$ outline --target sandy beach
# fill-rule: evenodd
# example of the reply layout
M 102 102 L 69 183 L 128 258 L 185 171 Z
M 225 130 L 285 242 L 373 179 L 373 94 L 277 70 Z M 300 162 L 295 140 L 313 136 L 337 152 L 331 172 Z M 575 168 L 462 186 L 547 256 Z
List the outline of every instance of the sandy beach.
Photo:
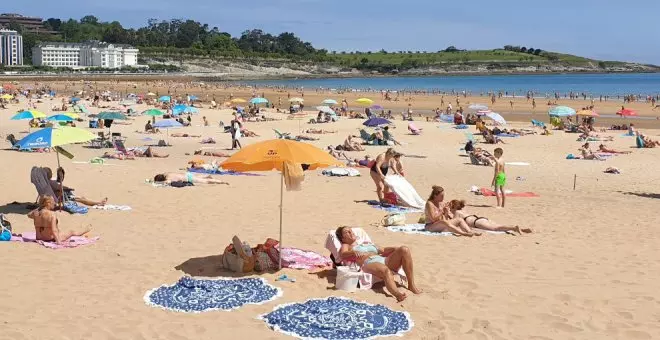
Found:
M 222 176 L 230 186 L 199 185 L 189 188 L 158 188 L 144 182 L 160 172 L 182 172 L 191 159 L 214 159 L 192 155 L 195 149 L 229 152 L 230 138 L 217 124 L 231 121 L 232 109 L 208 110 L 210 98 L 222 102 L 230 96 L 250 99 L 250 89 L 177 88 L 154 82 L 97 82 L 95 88 L 126 93 L 195 94 L 204 101 L 199 114 L 192 116 L 192 126 L 175 131 L 199 135 L 203 138 L 170 138 L 171 147 L 156 149 L 171 156 L 163 159 L 109 160 L 103 165 L 79 164 L 112 149 L 97 150 L 78 145 L 64 147 L 76 156 L 61 162 L 67 172 L 65 184 L 91 200 L 108 197 L 110 204 L 132 206 L 130 211 L 91 210 L 85 215 L 58 214 L 60 229 L 78 229 L 90 223 L 98 243 L 73 249 L 53 250 L 27 243 L 0 242 L 2 258 L 1 339 L 222 339 L 238 336 L 245 338 L 284 339 L 288 336 L 269 329 L 257 316 L 271 311 L 275 306 L 317 297 L 344 296 L 410 313 L 415 325 L 405 339 L 654 339 L 660 334 L 660 252 L 656 251 L 660 238 L 655 226 L 660 188 L 660 149 L 636 149 L 634 138 L 621 136 L 621 130 L 598 133 L 615 139 L 604 144 L 613 149 L 633 152 L 600 161 L 565 159 L 568 153 L 578 154 L 577 135 L 557 131 L 551 136 L 534 135 L 505 139 L 504 156 L 508 162 L 527 162 L 528 166 L 507 166 L 508 187 L 515 192 L 536 192 L 540 198 L 508 198 L 506 209 L 494 209 L 495 198 L 473 195 L 470 186 L 489 187 L 493 168 L 472 165 L 462 150 L 466 131 L 416 118 L 416 125 L 424 129 L 421 135 L 411 135 L 398 115 L 392 134 L 404 145 L 395 148 L 403 153 L 427 158 L 403 157 L 406 177 L 425 200 L 434 185 L 444 186 L 447 199 L 466 199 L 466 211 L 498 222 L 532 228 L 534 233 L 521 236 L 492 235 L 470 238 L 400 234 L 375 226 L 386 213 L 355 201 L 376 199 L 375 187 L 366 169 L 359 169 L 361 177 L 325 177 L 318 171 L 307 172 L 302 191 L 284 193 L 284 244 L 329 255 L 323 244 L 328 231 L 342 225 L 363 227 L 379 246 L 408 246 L 412 252 L 417 280 L 424 292 L 399 303 L 380 289 L 349 293 L 335 290 L 332 275 L 324 277 L 301 270 L 283 269 L 296 283 L 274 281 L 281 273 L 254 274 L 283 289 L 283 297 L 263 305 L 248 305 L 230 312 L 177 313 L 147 306 L 142 298 L 147 290 L 175 282 L 184 275 L 216 278 L 235 275 L 221 269 L 220 256 L 234 234 L 255 245 L 269 237 L 278 238 L 279 172 L 269 172 L 260 177 Z M 2 200 L 0 208 L 17 233 L 35 230 L 24 206 L 10 203 L 34 202 L 37 193 L 29 178 L 32 165 L 56 167 L 56 153 L 33 153 L 0 150 Z M 337 123 L 310 125 L 271 111 L 266 116 L 282 120 L 267 122 L 248 122 L 245 127 L 261 136 L 242 139 L 243 145 L 274 138 L 273 128 L 294 134 L 311 127 L 337 131 L 311 143 L 321 148 L 342 143 L 348 134 L 357 134 L 363 120 L 340 119 Z M 513 110 L 505 97 L 492 106 L 516 127 L 529 127 L 530 116 L 547 120 L 547 103 L 538 99 L 536 112 L 524 98 L 515 98 Z M 139 134 L 148 118 L 139 116 L 126 125 L 113 125 L 112 130 L 127 137 L 127 147 L 142 146 L 167 136 Z M 409 102 L 381 103 L 379 94 L 328 94 L 309 91 L 303 95 L 309 109 L 327 98 L 350 101 L 365 95 L 399 113 Z M 25 104 L 14 104 L 0 112 L 0 135 L 13 134 L 20 138 L 27 129 L 27 122 L 9 120 Z M 413 96 L 412 110 L 428 110 L 441 106 L 437 96 Z M 660 121 L 640 120 L 635 122 L 651 139 L 660 139 Z M 625 105 L 643 116 L 654 117 L 660 113 L 644 102 Z M 50 84 L 64 96 L 82 88 L 81 82 Z M 387 147 L 368 146 L 365 152 L 349 152 L 351 158 L 375 157 Z M 613 114 L 623 105 L 619 102 L 598 103 L 595 108 L 602 114 Z M 287 104 L 287 91 L 262 90 L 272 102 Z M 51 115 L 50 105 L 61 103 L 58 98 L 38 104 L 38 109 Z M 487 97 L 460 97 L 461 103 L 489 103 Z M 578 109 L 591 101 L 558 101 Z M 601 119 L 597 125 L 621 124 L 624 119 Z M 607 167 L 619 167 L 621 175 L 603 173 Z M 204 137 L 213 137 L 218 144 L 199 144 Z M 414 223 L 421 214 L 408 214 L 407 223 Z M 477 144 L 492 152 L 495 145 Z M 212 126 L 201 126 L 204 115 Z M 149 108 L 145 105 L 137 105 L 137 112 Z

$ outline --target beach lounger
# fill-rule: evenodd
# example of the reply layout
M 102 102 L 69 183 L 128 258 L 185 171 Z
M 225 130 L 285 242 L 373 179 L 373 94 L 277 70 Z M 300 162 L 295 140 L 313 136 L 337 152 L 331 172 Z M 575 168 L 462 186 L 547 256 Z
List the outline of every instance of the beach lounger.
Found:
M 54 200 L 56 204 L 59 204 L 57 196 L 53 190 L 45 168 L 44 167 L 32 167 L 30 176 L 31 182 L 35 187 L 38 194 L 37 201 L 38 201 L 40 197 L 47 196 L 51 196 Z
M 291 134 L 289 133 L 283 133 L 276 129 L 273 129 L 279 140 L 280 139 L 286 139 L 290 140 L 295 139 L 289 135 Z
M 364 140 L 366 144 L 371 145 L 378 145 L 377 142 L 378 141 L 374 138 L 372 138 L 372 136 L 363 129 L 361 129 L 359 130 L 360 134 L 360 138 Z
M 415 124 L 411 122 L 411 123 L 408 124 L 408 130 L 414 135 L 420 135 L 422 131 L 422 129 L 415 126 Z
M 544 128 L 545 126 L 545 124 L 543 122 L 533 119 L 532 118 L 531 122 L 533 126 Z
M 330 230 L 327 235 L 325 243 L 325 248 L 331 252 L 330 256 L 334 267 L 351 265 L 352 263 L 348 261 L 344 261 L 339 255 L 339 251 L 341 247 L 341 243 L 337 238 L 334 230 Z M 360 278 L 359 289 L 371 289 L 372 285 L 381 281 L 379 278 L 375 277 L 371 274 L 362 272 Z M 369 243 L 373 243 L 368 234 L 361 228 L 354 227 L 352 229 L 357 238 L 357 243 L 359 244 L 367 242 Z M 394 273 L 401 278 L 404 284 L 407 280 L 406 276 L 401 268 L 398 273 Z

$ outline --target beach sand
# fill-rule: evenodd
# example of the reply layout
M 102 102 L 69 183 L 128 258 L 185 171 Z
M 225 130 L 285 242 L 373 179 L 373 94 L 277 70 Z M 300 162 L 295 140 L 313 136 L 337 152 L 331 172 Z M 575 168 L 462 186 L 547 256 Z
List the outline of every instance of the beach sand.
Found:
M 173 146 L 157 150 L 171 154 L 167 159 L 108 160 L 106 165 L 77 164 L 67 159 L 61 160 L 67 172 L 66 185 L 76 188 L 78 194 L 94 199 L 108 197 L 111 204 L 131 205 L 133 211 L 90 211 L 85 215 L 58 214 L 60 229 L 94 226 L 91 235 L 102 237 L 95 245 L 65 250 L 50 250 L 34 244 L 2 243 L 2 297 L 0 301 L 0 319 L 4 325 L 0 339 L 223 339 L 233 337 L 275 339 L 287 337 L 271 330 L 255 316 L 271 311 L 276 305 L 327 296 L 345 296 L 409 312 L 416 325 L 405 337 L 412 339 L 650 339 L 660 334 L 660 252 L 656 251 L 660 238 L 655 230 L 660 184 L 658 149 L 632 149 L 635 140 L 618 132 L 601 133 L 615 137 L 608 147 L 633 152 L 603 161 L 565 160 L 567 153 L 577 154 L 577 135 L 556 132 L 551 136 L 537 135 L 506 139 L 504 158 L 510 162 L 529 162 L 530 166 L 507 166 L 508 188 L 516 192 L 531 191 L 541 195 L 537 198 L 508 198 L 506 209 L 494 210 L 495 198 L 468 193 L 470 186 L 489 187 L 493 168 L 470 165 L 462 150 L 466 131 L 420 120 L 415 123 L 424 129 L 422 136 L 408 135 L 405 122 L 397 119 L 393 133 L 405 145 L 396 148 L 405 154 L 428 156 L 402 159 L 408 179 L 425 199 L 432 185 L 444 186 L 447 199 L 467 199 L 466 211 L 500 222 L 530 227 L 535 232 L 526 236 L 486 235 L 475 238 L 435 237 L 395 233 L 371 224 L 380 221 L 385 213 L 354 200 L 376 199 L 375 187 L 365 168 L 360 178 L 326 178 L 317 171 L 307 173 L 303 191 L 284 193 L 284 244 L 328 254 L 323 245 L 328 231 L 342 225 L 362 226 L 379 246 L 407 245 L 412 251 L 418 284 L 425 292 L 398 303 L 378 289 L 348 293 L 334 290 L 332 277 L 320 277 L 307 271 L 283 270 L 297 282 L 275 282 L 280 273 L 257 274 L 284 291 L 282 298 L 262 305 L 248 305 L 234 311 L 187 314 L 166 311 L 146 305 L 142 298 L 148 290 L 177 281 L 183 274 L 216 278 L 231 275 L 221 270 L 220 256 L 234 234 L 253 244 L 262 243 L 267 237 L 278 238 L 279 173 L 271 172 L 262 177 L 224 176 L 231 186 L 197 186 L 190 188 L 156 188 L 144 183 L 158 172 L 175 172 L 185 167 L 195 149 L 211 146 L 222 152 L 230 146 L 230 137 L 217 126 L 218 120 L 229 122 L 231 110 L 204 110 L 193 118 L 193 126 L 176 131 L 216 138 L 218 145 L 202 145 L 199 138 L 169 138 Z M 36 193 L 29 176 L 32 165 L 57 167 L 55 154 L 0 151 L 2 198 L 0 212 L 6 213 L 16 232 L 34 231 L 26 210 L 9 202 L 34 202 Z M 332 124 L 309 126 L 303 121 L 286 120 L 245 124 L 262 137 L 242 139 L 244 145 L 275 137 L 272 128 L 297 134 L 300 128 L 314 127 L 340 131 L 323 135 L 313 144 L 322 148 L 341 143 L 348 133 L 356 135 L 362 121 L 344 119 Z M 153 143 L 142 138 L 162 139 L 166 136 L 138 134 L 148 118 L 139 116 L 129 125 L 113 125 L 112 130 L 128 137 L 127 147 Z M 1 135 L 27 130 L 26 121 L 10 121 L 11 114 L 23 106 L 14 105 L 0 114 Z M 81 162 L 102 155 L 102 151 L 76 145 L 65 147 Z M 355 159 L 384 152 L 386 147 L 367 147 L 367 151 L 348 153 Z M 304 95 L 310 107 L 327 95 Z M 602 172 L 611 165 L 620 168 L 623 174 L 613 175 Z M 201 116 L 207 117 L 213 126 L 201 127 Z M 644 130 L 657 140 L 659 130 Z M 38 107 L 50 114 L 48 101 Z M 410 214 L 407 222 L 414 223 L 419 214 Z M 234 97 L 249 97 L 248 93 L 234 92 Z M 479 145 L 491 151 L 494 145 Z

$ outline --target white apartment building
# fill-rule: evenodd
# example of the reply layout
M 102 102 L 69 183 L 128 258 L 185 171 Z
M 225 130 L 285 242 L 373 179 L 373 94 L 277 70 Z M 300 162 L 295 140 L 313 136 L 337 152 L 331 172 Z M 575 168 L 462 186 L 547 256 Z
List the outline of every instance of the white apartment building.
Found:
M 83 43 L 50 42 L 40 44 L 32 49 L 32 61 L 35 66 L 65 67 L 74 68 L 96 67 L 107 68 L 120 68 L 126 66 L 137 66 L 139 50 L 129 45 L 115 44 L 94 41 Z
M 0 29 L 0 64 L 10 66 L 23 65 L 23 40 L 22 36 L 15 31 L 9 30 Z

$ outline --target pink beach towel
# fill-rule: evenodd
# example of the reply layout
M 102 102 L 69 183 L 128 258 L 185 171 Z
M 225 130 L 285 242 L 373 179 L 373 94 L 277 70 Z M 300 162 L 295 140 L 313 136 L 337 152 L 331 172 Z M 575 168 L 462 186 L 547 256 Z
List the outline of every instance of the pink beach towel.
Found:
M 508 197 L 539 197 L 541 196 L 537 194 L 532 192 L 520 192 L 516 193 L 509 193 L 504 196 Z M 496 196 L 495 192 L 489 189 L 485 188 L 481 188 L 481 192 L 483 196 L 490 197 L 492 197 Z
M 62 244 L 58 244 L 54 242 L 47 242 L 39 240 L 36 240 L 36 232 L 26 232 L 19 236 L 12 236 L 11 241 L 22 242 L 31 242 L 39 244 L 47 248 L 52 249 L 59 249 L 74 248 L 80 246 L 92 244 L 98 241 L 99 237 L 95 237 L 91 238 L 74 236 L 72 237 L 66 242 Z
M 282 260 L 282 266 L 286 268 L 299 269 L 312 269 L 328 267 L 332 267 L 332 261 L 327 257 L 312 251 L 309 251 L 296 248 L 290 248 L 284 247 L 281 252 Z

